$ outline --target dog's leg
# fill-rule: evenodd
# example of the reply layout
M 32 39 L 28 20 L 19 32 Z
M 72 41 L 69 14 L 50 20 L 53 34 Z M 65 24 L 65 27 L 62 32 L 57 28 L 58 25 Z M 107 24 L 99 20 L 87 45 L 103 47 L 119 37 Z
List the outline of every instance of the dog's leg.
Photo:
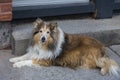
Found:
M 31 54 L 27 53 L 24 55 L 19 57 L 11 58 L 10 57 L 9 62 L 12 62 L 13 63 L 25 60 L 31 59 Z
M 34 59 L 32 60 L 26 60 L 17 62 L 13 64 L 13 67 L 20 68 L 24 66 L 29 66 L 27 67 L 36 66 L 47 66 L 45 67 L 50 66 L 52 65 L 52 61 L 50 60 L 44 60 Z
M 25 61 L 20 61 L 13 64 L 13 67 L 20 68 L 24 66 L 29 66 L 30 67 L 36 65 L 35 63 L 34 65 L 32 60 L 23 60 Z
M 33 59 L 33 64 L 39 65 L 42 66 L 47 66 L 45 67 L 49 66 L 53 65 L 53 64 L 52 60 L 45 60 Z

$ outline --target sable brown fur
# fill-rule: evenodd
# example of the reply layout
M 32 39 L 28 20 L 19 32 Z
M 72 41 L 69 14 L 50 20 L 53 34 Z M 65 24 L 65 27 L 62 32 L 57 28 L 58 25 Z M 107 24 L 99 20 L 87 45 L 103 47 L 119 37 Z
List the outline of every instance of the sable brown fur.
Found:
M 52 60 L 46 60 L 42 59 L 44 60 L 37 59 L 33 59 L 33 64 L 36 64 L 42 66 L 52 66 L 53 64 Z
M 86 36 L 78 35 L 69 34 L 65 34 L 65 43 L 63 45 L 62 49 L 63 49 L 60 55 L 61 56 L 58 56 L 55 60 L 55 64 L 58 65 L 63 66 L 67 66 L 72 68 L 81 67 L 79 66 L 86 68 L 93 68 L 97 67 L 95 62 L 94 57 L 97 58 L 104 57 L 102 56 L 106 55 L 104 49 L 104 47 L 101 43 L 94 39 Z

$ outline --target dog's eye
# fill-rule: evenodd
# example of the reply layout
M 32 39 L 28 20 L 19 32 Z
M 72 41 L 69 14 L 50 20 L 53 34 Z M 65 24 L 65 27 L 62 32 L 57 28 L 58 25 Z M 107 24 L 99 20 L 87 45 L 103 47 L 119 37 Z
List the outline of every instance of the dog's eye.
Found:
M 51 32 L 47 31 L 47 35 L 48 34 Z
M 32 34 L 35 35 L 40 31 L 37 31 Z
M 42 33 L 42 30 L 38 31 L 41 33 Z

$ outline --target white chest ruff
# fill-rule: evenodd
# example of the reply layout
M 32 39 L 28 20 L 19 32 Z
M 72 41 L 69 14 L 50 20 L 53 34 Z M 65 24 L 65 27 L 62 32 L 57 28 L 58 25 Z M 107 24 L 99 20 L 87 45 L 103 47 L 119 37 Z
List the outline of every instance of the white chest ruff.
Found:
M 37 46 L 33 47 L 30 47 L 28 51 L 28 54 L 30 54 L 32 59 L 53 59 L 54 57 L 54 55 L 52 51 L 44 50 L 41 49 Z

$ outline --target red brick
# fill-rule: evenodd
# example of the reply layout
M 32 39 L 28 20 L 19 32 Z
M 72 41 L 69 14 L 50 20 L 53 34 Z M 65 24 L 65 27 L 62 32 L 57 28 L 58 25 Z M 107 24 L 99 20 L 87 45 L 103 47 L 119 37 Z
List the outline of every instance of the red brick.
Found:
M 0 12 L 7 12 L 12 11 L 12 3 L 0 3 Z
M 0 3 L 12 2 L 12 0 L 0 0 Z
M 12 0 L 0 0 L 0 21 L 8 21 L 12 20 Z
M 5 13 L 0 13 L 0 21 L 11 21 L 12 19 L 12 12 L 3 12 Z

